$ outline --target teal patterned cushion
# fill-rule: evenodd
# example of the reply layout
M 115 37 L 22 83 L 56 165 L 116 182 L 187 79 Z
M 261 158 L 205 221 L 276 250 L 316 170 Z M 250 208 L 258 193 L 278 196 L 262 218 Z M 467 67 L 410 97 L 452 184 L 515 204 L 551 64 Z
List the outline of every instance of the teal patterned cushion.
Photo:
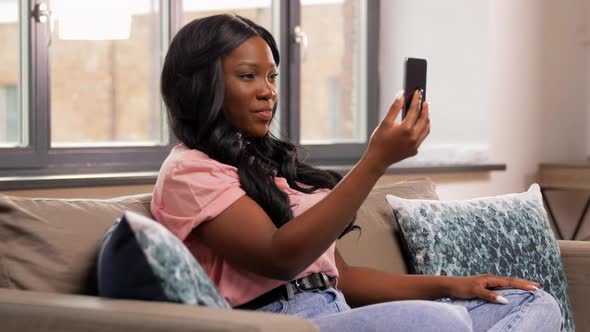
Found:
M 224 308 L 232 308 L 212 283 L 208 276 L 183 243 L 162 225 L 153 220 L 132 212 L 126 212 L 122 218 L 107 232 L 101 244 L 98 262 L 98 283 L 99 295 L 118 298 L 165 301 L 196 305 L 201 305 Z
M 539 186 L 534 183 L 527 192 L 521 193 L 459 201 L 409 200 L 390 195 L 385 196 L 391 206 L 401 231 L 410 272 L 417 274 L 462 276 L 487 273 L 523 278 L 541 283 L 544 290 L 553 295 L 559 304 L 562 312 L 562 331 L 575 331 L 573 312 L 567 293 L 567 283 L 558 245 L 549 226 Z

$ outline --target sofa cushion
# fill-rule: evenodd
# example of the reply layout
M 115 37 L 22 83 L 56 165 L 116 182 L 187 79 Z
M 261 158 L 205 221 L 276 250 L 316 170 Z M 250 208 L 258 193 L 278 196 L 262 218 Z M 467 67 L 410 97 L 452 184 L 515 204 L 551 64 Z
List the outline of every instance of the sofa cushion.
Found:
M 103 239 L 98 258 L 98 294 L 102 296 L 116 298 L 174 302 L 224 308 L 232 308 L 215 287 L 208 276 L 183 243 L 162 225 L 151 219 L 132 212 L 126 212 L 122 218 L 109 230 Z
M 561 331 L 574 331 L 574 325 L 572 308 L 567 293 L 567 283 L 558 246 L 549 225 L 539 186 L 534 183 L 528 192 L 460 201 L 444 201 L 410 200 L 388 195 L 387 199 L 394 211 L 407 249 L 411 273 L 421 274 L 462 276 L 488 273 L 523 278 L 541 283 L 543 289 L 554 296 L 559 304 L 564 318 Z
M 110 199 L 63 199 L 23 198 L 0 195 L 0 287 L 65 293 L 88 294 L 96 294 L 96 261 L 100 239 L 117 218 L 127 210 L 151 217 L 149 210 L 151 194 L 144 194 Z
M 390 223 L 394 216 L 390 206 L 386 203 L 385 195 L 390 194 L 409 199 L 427 199 L 434 200 L 438 199 L 435 189 L 435 185 L 429 178 L 419 178 L 400 182 L 375 186 L 357 212 L 356 224 L 362 228 L 360 232 L 352 231 L 337 242 L 337 248 L 348 264 L 374 267 L 385 271 L 399 273 L 407 273 L 407 269 L 399 243 L 399 234 L 397 225 Z

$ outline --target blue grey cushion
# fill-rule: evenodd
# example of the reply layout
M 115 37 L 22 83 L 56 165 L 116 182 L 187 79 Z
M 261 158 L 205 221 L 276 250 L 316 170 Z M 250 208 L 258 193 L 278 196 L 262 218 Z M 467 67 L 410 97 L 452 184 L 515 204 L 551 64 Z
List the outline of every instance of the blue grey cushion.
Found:
M 196 305 L 201 305 L 224 308 L 232 308 L 212 283 L 208 276 L 182 242 L 162 225 L 153 220 L 132 212 L 126 212 L 122 218 L 107 232 L 102 241 L 98 259 L 98 290 L 100 296 L 119 298 L 175 302 Z
M 573 312 L 567 293 L 567 283 L 558 246 L 549 225 L 539 186 L 534 183 L 527 192 L 521 193 L 459 201 L 409 200 L 390 195 L 385 196 L 391 206 L 401 231 L 410 272 L 416 274 L 463 276 L 486 273 L 523 278 L 541 283 L 544 290 L 553 295 L 559 304 L 562 312 L 562 331 L 575 331 Z

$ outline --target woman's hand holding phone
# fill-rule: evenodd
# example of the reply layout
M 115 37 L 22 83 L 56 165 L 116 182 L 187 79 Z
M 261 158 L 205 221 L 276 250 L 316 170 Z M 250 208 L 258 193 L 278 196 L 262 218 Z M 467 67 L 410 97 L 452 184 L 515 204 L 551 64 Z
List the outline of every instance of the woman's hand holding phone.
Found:
M 396 119 L 402 110 L 405 101 L 403 91 L 399 92 L 385 117 L 372 134 L 369 145 L 363 158 L 369 158 L 378 168 L 384 172 L 391 165 L 405 159 L 416 155 L 420 146 L 430 132 L 429 106 L 428 103 L 423 101 L 421 92 L 418 90 L 413 94 L 413 98 L 406 116 L 400 123 L 396 123 Z

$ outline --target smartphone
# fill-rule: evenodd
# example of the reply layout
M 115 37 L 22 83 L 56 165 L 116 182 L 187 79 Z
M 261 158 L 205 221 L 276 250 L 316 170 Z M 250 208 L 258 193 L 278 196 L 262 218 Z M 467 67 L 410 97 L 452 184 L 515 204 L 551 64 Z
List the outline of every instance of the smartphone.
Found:
M 427 62 L 425 59 L 413 58 L 406 58 L 404 64 L 404 93 L 405 101 L 402 113 L 402 119 L 405 118 L 411 104 L 414 92 L 417 90 L 422 90 L 422 100 L 426 101 L 426 88 L 427 66 Z M 420 105 L 420 112 L 422 109 L 422 105 Z

